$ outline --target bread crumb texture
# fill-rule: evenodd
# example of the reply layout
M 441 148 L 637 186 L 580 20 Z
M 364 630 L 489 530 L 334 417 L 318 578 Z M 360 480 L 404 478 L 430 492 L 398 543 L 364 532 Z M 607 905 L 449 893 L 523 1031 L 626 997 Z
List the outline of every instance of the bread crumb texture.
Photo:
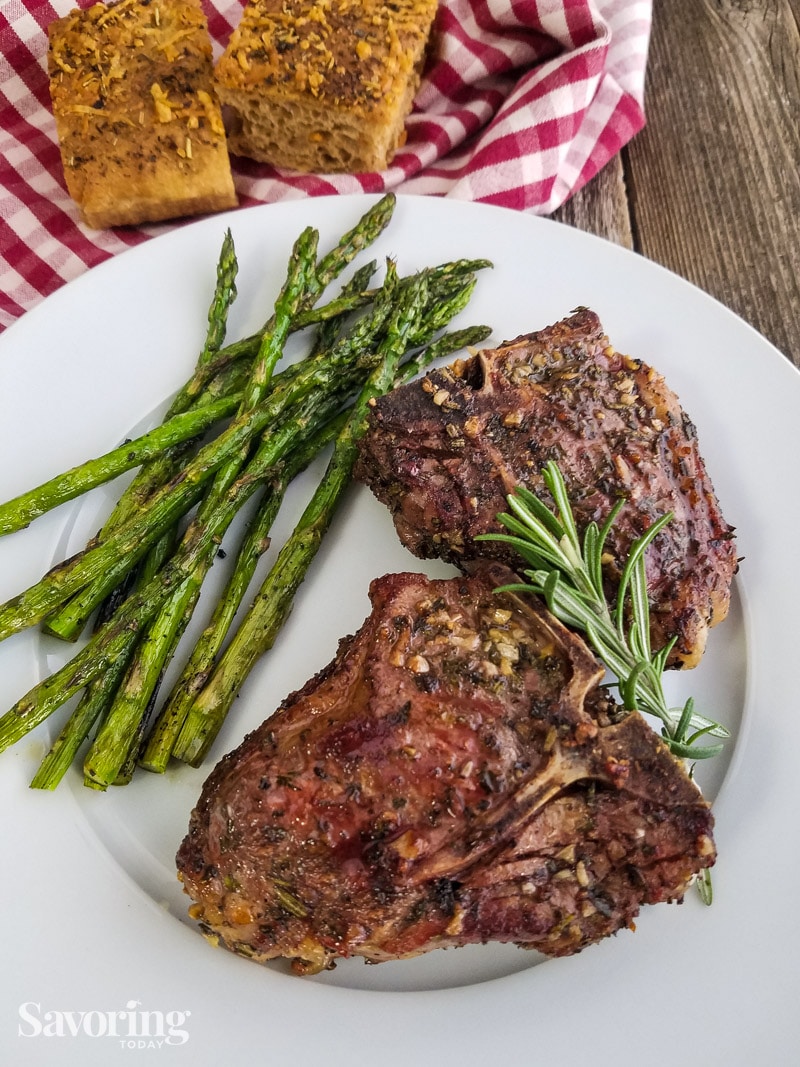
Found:
M 97 4 L 83 11 L 77 10 L 50 24 L 48 61 L 51 95 L 67 189 L 80 208 L 83 220 L 93 228 L 139 224 L 235 207 L 236 201 L 220 107 L 214 91 L 212 47 L 200 0 L 123 0 L 115 5 Z
M 215 71 L 218 94 L 224 106 L 230 151 L 287 169 L 327 173 L 383 170 L 404 140 L 404 125 L 418 85 L 437 8 L 436 0 L 313 0 L 255 0 L 248 5 Z

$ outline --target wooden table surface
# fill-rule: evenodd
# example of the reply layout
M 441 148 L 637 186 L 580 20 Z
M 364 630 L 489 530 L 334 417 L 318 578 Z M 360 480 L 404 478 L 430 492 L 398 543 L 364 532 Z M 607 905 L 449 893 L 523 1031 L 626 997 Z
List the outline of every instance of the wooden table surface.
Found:
M 754 327 L 800 367 L 800 0 L 656 0 L 646 83 L 647 125 L 619 156 L 557 213 L 555 218 L 628 246 L 702 288 Z

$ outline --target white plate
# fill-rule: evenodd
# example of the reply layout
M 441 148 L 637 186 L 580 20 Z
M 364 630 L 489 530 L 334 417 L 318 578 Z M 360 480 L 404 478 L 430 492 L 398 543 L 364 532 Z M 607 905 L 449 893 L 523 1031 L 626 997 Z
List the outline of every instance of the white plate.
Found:
M 175 1033 L 158 1058 L 214 1065 L 248 1055 L 268 1063 L 320 1060 L 330 1065 L 520 1062 L 673 1063 L 678 1058 L 717 1064 L 788 1063 L 800 1039 L 797 1002 L 800 931 L 794 900 L 798 878 L 796 766 L 800 729 L 790 665 L 796 655 L 796 606 L 800 601 L 795 532 L 800 525 L 796 465 L 800 449 L 800 377 L 792 365 L 746 325 L 695 288 L 638 256 L 553 222 L 485 206 L 404 197 L 375 253 L 394 255 L 402 273 L 458 256 L 489 256 L 496 266 L 483 274 L 463 322 L 489 322 L 498 341 L 552 323 L 581 303 L 597 310 L 615 346 L 652 363 L 664 373 L 698 426 L 702 448 L 727 517 L 737 526 L 742 563 L 730 619 L 713 634 L 701 668 L 669 681 L 676 698 L 694 692 L 700 707 L 729 724 L 736 734 L 725 758 L 700 770 L 717 817 L 716 900 L 708 910 L 693 895 L 682 905 L 647 909 L 637 927 L 575 957 L 542 963 L 512 947 L 474 947 L 372 968 L 353 960 L 316 979 L 298 979 L 211 948 L 189 923 L 172 862 L 206 772 L 183 767 L 101 795 L 85 789 L 75 771 L 53 795 L 27 789 L 52 730 L 48 724 L 0 758 L 3 842 L 3 946 L 0 976 L 0 1061 L 11 1064 L 129 1064 L 157 1038 L 158 1012 Z M 364 211 L 365 197 L 290 202 L 203 220 L 126 253 L 59 291 L 0 338 L 0 499 L 9 497 L 80 460 L 115 445 L 187 377 L 202 339 L 218 249 L 226 226 L 233 230 L 241 267 L 230 336 L 242 335 L 266 318 L 294 237 L 311 222 L 329 244 Z M 409 567 L 434 571 L 400 549 L 387 514 L 364 489 L 351 492 L 278 644 L 252 677 L 213 754 L 219 756 L 332 656 L 338 637 L 355 629 L 367 613 L 367 582 L 378 573 Z M 64 549 L 74 550 L 97 527 L 113 498 L 105 488 L 0 542 L 0 600 L 26 587 Z M 30 632 L 0 644 L 0 705 L 8 708 L 63 652 Z M 109 1014 L 122 1011 L 115 1037 L 107 1033 Z M 312 482 L 306 481 L 291 497 L 294 510 Z M 148 1035 L 126 1038 L 131 1021 Z M 47 1020 L 62 1036 L 37 1031 Z

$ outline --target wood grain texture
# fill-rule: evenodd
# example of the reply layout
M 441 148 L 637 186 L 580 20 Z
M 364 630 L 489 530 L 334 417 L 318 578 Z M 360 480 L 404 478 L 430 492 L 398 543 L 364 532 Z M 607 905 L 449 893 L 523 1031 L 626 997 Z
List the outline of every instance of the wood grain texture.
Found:
M 629 248 L 633 248 L 633 239 L 630 214 L 624 174 L 623 156 L 615 156 L 593 179 L 553 214 L 553 218 L 561 222 L 592 233 Z
M 706 290 L 755 327 L 800 366 L 800 4 L 800 0 L 673 0 L 656 6 L 647 78 L 647 126 L 627 149 L 627 178 L 635 248 Z
M 655 6 L 647 80 L 647 126 L 616 159 L 553 215 L 556 219 L 632 248 L 693 282 L 744 318 L 800 367 L 800 0 L 670 0 Z

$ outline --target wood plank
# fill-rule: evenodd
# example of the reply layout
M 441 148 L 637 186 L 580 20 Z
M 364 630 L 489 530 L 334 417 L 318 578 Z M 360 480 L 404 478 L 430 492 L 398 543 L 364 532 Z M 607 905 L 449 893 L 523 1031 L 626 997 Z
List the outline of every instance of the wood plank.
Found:
M 634 246 L 624 173 L 623 156 L 616 156 L 588 183 L 551 216 L 561 222 L 592 233 L 629 248 Z
M 647 77 L 647 127 L 628 145 L 628 182 L 636 249 L 697 284 L 744 318 L 800 366 L 800 37 L 798 0 L 673 0 L 656 6 Z

